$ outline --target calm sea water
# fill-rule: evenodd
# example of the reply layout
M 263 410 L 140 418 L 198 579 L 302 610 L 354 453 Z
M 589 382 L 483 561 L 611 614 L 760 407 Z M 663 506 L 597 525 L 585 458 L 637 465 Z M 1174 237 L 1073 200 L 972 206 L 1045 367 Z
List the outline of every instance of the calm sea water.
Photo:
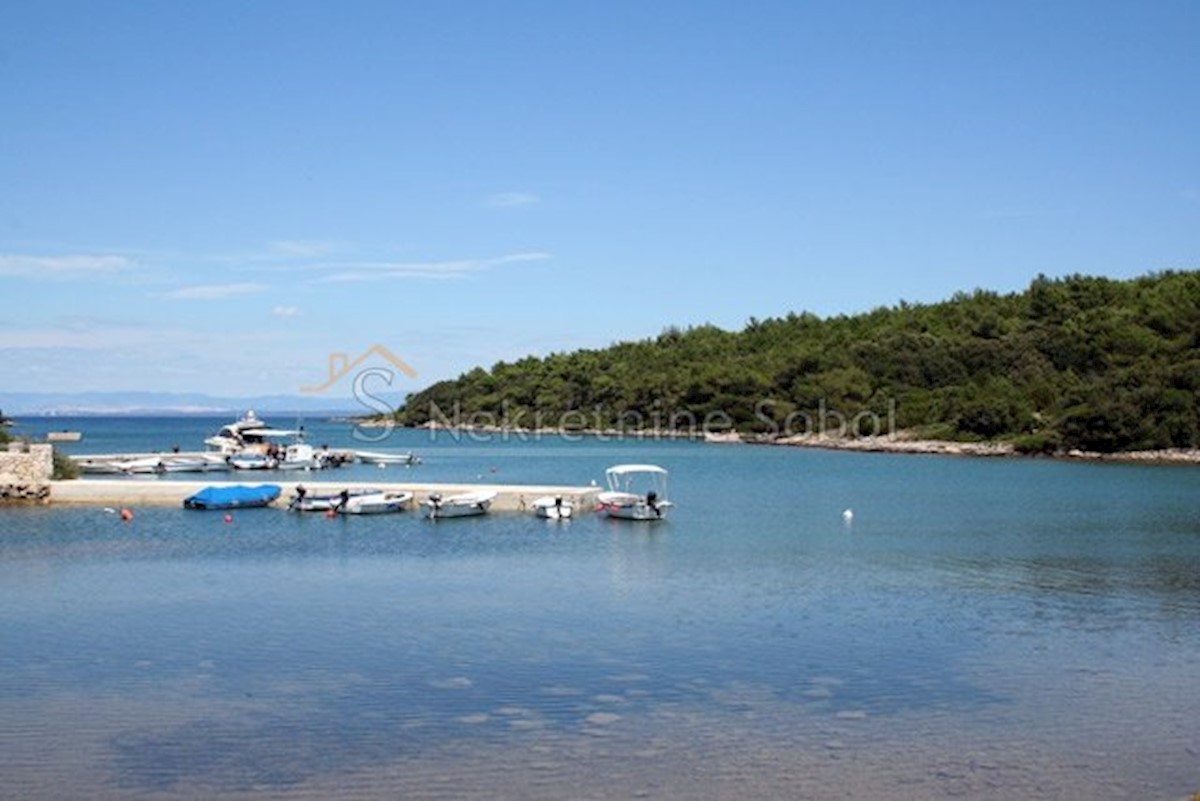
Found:
M 371 447 L 418 450 L 426 462 L 412 469 L 354 467 L 321 478 L 587 484 L 617 462 L 653 462 L 669 468 L 676 516 L 665 524 L 639 525 L 583 516 L 563 525 L 512 515 L 431 523 L 414 515 L 332 520 L 271 510 L 243 510 L 227 525 L 220 515 L 145 507 L 127 524 L 97 508 L 0 509 L 0 797 L 17 799 L 120 798 L 1183 798 L 1200 786 L 1200 469 L 873 455 L 667 442 L 462 441 L 409 431 Z M 193 448 L 223 420 L 52 420 L 86 433 L 76 452 Z M 352 447 L 349 426 L 309 422 L 312 441 Z

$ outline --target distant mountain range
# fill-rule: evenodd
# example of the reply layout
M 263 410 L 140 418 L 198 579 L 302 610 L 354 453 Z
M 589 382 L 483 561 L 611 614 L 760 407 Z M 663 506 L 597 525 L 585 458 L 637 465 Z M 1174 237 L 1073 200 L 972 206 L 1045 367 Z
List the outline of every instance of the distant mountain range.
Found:
M 379 413 L 379 404 L 384 403 L 394 409 L 402 403 L 404 397 L 381 395 L 371 399 L 369 407 L 352 398 L 341 398 L 316 395 L 273 395 L 249 397 L 217 397 L 198 393 L 131 392 L 38 393 L 0 392 L 0 411 L 8 417 L 57 416 L 124 416 L 193 415 L 197 416 L 239 414 L 250 409 L 260 412 L 278 413 L 289 412 L 358 415 Z

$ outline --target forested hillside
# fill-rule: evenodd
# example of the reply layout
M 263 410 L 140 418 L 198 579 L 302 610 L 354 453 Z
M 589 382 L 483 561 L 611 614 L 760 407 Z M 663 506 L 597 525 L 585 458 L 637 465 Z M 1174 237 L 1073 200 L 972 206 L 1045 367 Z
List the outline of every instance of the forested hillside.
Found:
M 740 432 L 772 432 L 832 409 L 847 419 L 864 411 L 935 439 L 1009 439 L 1026 452 L 1076 448 L 1100 452 L 1200 446 L 1200 271 L 1161 273 L 1126 281 L 1080 276 L 1052 280 L 1040 275 L 1024 292 L 1004 295 L 980 290 L 930 305 L 902 304 L 858 315 L 823 318 L 804 313 L 751 321 L 735 333 L 709 325 L 668 329 L 656 338 L 481 367 L 412 395 L 396 415 L 403 424 L 422 424 L 440 412 L 521 425 L 566 423 L 581 428 L 628 427 L 633 420 L 685 423 L 727 417 Z

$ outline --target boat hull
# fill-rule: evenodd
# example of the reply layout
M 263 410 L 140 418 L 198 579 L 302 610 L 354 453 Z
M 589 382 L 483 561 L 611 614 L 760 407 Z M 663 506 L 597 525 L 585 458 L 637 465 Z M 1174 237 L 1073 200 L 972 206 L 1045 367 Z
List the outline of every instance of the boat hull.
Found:
M 546 497 L 535 500 L 533 504 L 534 514 L 540 518 L 554 520 L 569 520 L 573 515 L 573 507 L 572 503 L 561 498 L 553 497 Z
M 668 517 L 672 504 L 668 501 L 657 501 L 652 503 L 642 496 L 625 493 L 603 492 L 598 497 L 599 510 L 609 517 L 617 519 L 640 521 L 652 521 L 663 520 Z
M 276 465 L 275 461 L 264 456 L 256 455 L 241 455 L 228 458 L 228 462 L 232 468 L 239 470 L 262 470 L 273 469 Z
M 495 493 L 454 496 L 444 498 L 431 496 L 421 503 L 425 516 L 429 519 L 453 518 L 483 515 L 487 513 L 495 497 Z
M 359 462 L 383 466 L 392 465 L 409 465 L 416 464 L 420 461 L 414 453 L 392 454 L 380 452 L 360 451 L 356 451 L 355 454 Z
M 412 492 L 400 492 L 398 493 L 382 493 L 353 497 L 344 505 L 338 508 L 339 513 L 357 515 L 386 514 L 404 512 L 413 498 Z

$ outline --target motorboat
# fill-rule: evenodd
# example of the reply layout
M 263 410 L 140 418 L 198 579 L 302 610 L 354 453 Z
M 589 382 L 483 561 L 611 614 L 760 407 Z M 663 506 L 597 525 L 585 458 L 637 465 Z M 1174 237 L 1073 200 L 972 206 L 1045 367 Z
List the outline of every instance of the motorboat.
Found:
M 159 459 L 159 472 L 166 473 L 195 473 L 225 471 L 230 469 L 229 463 L 223 459 L 200 455 L 202 456 L 164 456 Z
M 535 515 L 541 518 L 555 520 L 562 520 L 571 519 L 573 512 L 573 503 L 560 495 L 558 496 L 547 496 L 536 499 L 532 505 Z
M 164 472 L 162 459 L 158 456 L 146 457 L 122 461 L 118 461 L 111 463 L 119 472 L 127 474 L 135 475 L 158 474 Z
M 80 473 L 86 475 L 109 475 L 120 474 L 123 472 L 116 462 L 105 459 L 93 459 L 89 458 L 81 459 L 72 457 L 72 460 L 79 469 Z
M 358 515 L 396 513 L 407 509 L 414 496 L 413 492 L 405 491 L 379 491 L 350 496 L 347 500 L 336 507 L 336 511 L 341 514 L 353 514 Z
M 605 471 L 609 489 L 598 494 L 599 510 L 613 518 L 650 521 L 665 519 L 673 505 L 667 498 L 667 481 L 668 471 L 656 465 L 630 464 L 610 467 Z
M 320 452 L 307 443 L 297 442 L 285 447 L 280 454 L 277 461 L 276 469 L 283 470 L 313 470 L 325 468 L 326 464 Z
M 413 465 L 421 463 L 419 458 L 414 452 L 396 453 L 377 451 L 355 451 L 355 455 L 358 461 L 369 464 L 375 464 L 382 467 L 390 465 Z
M 275 459 L 270 457 L 263 453 L 246 452 L 228 456 L 228 464 L 235 469 L 240 470 L 261 470 L 274 469 L 278 463 Z
M 288 508 L 293 511 L 308 512 L 322 512 L 337 511 L 355 498 L 362 496 L 376 495 L 380 494 L 380 490 L 367 488 L 355 489 L 344 489 L 336 493 L 315 494 L 310 492 L 302 485 L 298 485 L 289 501 Z
M 421 502 L 426 518 L 433 519 L 472 516 L 486 514 L 497 495 L 496 491 L 477 491 L 442 497 L 441 493 L 433 493 Z
M 184 508 L 206 510 L 264 507 L 275 501 L 283 491 L 279 485 L 265 484 L 263 485 L 252 485 L 210 486 L 187 498 L 183 502 Z

